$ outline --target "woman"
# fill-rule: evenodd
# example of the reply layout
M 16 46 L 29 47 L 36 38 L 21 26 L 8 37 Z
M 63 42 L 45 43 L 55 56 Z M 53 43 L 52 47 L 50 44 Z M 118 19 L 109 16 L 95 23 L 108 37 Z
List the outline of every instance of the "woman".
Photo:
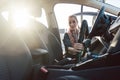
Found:
M 77 60 L 78 55 L 76 55 L 82 51 L 80 50 L 84 50 L 84 47 L 82 43 L 78 43 L 80 30 L 78 25 L 78 21 L 76 17 L 77 16 L 72 15 L 71 16 L 70 15 L 68 19 L 69 25 L 68 33 L 67 31 L 64 35 L 64 37 L 63 42 L 65 46 L 65 50 L 66 52 L 65 56 L 68 57 L 72 58 L 73 59 Z

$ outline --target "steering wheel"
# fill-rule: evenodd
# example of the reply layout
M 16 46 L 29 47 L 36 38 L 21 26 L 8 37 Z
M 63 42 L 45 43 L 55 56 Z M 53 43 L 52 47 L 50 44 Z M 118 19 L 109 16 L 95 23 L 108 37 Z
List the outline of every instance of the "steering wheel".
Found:
M 109 21 L 107 16 L 104 14 L 105 9 L 104 5 L 100 10 L 97 16 L 96 20 L 90 33 L 88 37 L 91 39 L 91 38 L 95 36 L 99 36 L 103 35 L 103 34 L 106 30 L 107 26 L 107 22 L 108 24 L 107 19 Z

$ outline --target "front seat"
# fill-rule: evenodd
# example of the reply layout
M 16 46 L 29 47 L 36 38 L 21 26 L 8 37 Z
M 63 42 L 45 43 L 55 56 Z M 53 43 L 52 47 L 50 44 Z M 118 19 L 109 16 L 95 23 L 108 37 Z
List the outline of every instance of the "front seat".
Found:
M 1 31 L 0 36 L 0 80 L 31 80 L 31 77 L 30 77 L 32 69 L 32 58 L 29 50 L 26 45 L 17 32 L 16 29 L 11 27 L 7 22 L 8 21 L 5 21 L 3 17 L 0 14 L 0 33 Z

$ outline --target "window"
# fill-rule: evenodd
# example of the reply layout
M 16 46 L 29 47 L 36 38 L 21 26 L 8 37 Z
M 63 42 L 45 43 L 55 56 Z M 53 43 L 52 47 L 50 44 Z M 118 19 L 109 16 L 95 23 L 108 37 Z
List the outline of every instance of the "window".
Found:
M 44 24 L 47 28 L 48 26 L 48 24 L 46 18 L 45 10 L 42 8 L 42 12 L 41 17 L 37 18 L 37 20 Z
M 57 20 L 59 28 L 60 29 L 66 29 L 68 25 L 68 16 L 73 14 L 76 13 L 80 12 L 81 6 L 82 5 L 68 4 L 57 4 L 54 9 Z
M 83 6 L 83 12 L 87 12 L 91 14 L 85 15 L 83 15 L 83 19 L 87 20 L 89 28 L 89 32 L 90 31 L 92 26 L 93 26 L 95 20 L 98 10 L 99 9 L 91 8 L 93 7 Z
M 63 36 L 68 27 L 68 16 L 73 14 L 76 13 L 80 12 L 81 8 L 81 5 L 69 4 L 57 4 L 54 8 L 55 13 L 58 25 L 60 34 L 61 40 L 63 51 L 64 53 L 64 47 L 62 39 L 63 39 Z M 80 19 L 77 20 L 80 22 Z M 78 16 L 77 18 L 79 18 Z
M 64 52 L 64 47 L 62 39 L 63 39 L 64 34 L 67 30 L 68 26 L 68 16 L 70 15 L 74 15 L 72 14 L 76 15 L 79 23 L 80 26 L 81 24 L 81 18 L 83 21 L 83 19 L 87 20 L 89 28 L 89 30 L 90 30 L 93 24 L 93 22 L 95 19 L 96 15 L 92 14 L 94 15 L 89 14 L 85 15 L 87 14 L 84 14 L 81 16 L 80 12 L 81 14 L 81 5 L 75 4 L 58 4 L 56 5 L 55 5 L 54 9 L 56 18 L 57 20 L 58 25 L 60 34 L 61 40 L 63 50 Z M 95 13 L 97 14 L 98 9 L 92 8 L 87 6 L 83 6 L 83 13 L 85 12 L 90 13 L 88 12 Z

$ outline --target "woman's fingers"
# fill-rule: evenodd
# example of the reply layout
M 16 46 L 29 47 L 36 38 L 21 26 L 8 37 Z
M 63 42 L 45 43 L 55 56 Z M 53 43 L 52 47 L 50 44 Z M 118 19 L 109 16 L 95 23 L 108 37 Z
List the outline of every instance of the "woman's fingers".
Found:
M 81 43 L 75 43 L 74 46 L 75 49 L 83 50 L 84 48 L 83 44 Z

